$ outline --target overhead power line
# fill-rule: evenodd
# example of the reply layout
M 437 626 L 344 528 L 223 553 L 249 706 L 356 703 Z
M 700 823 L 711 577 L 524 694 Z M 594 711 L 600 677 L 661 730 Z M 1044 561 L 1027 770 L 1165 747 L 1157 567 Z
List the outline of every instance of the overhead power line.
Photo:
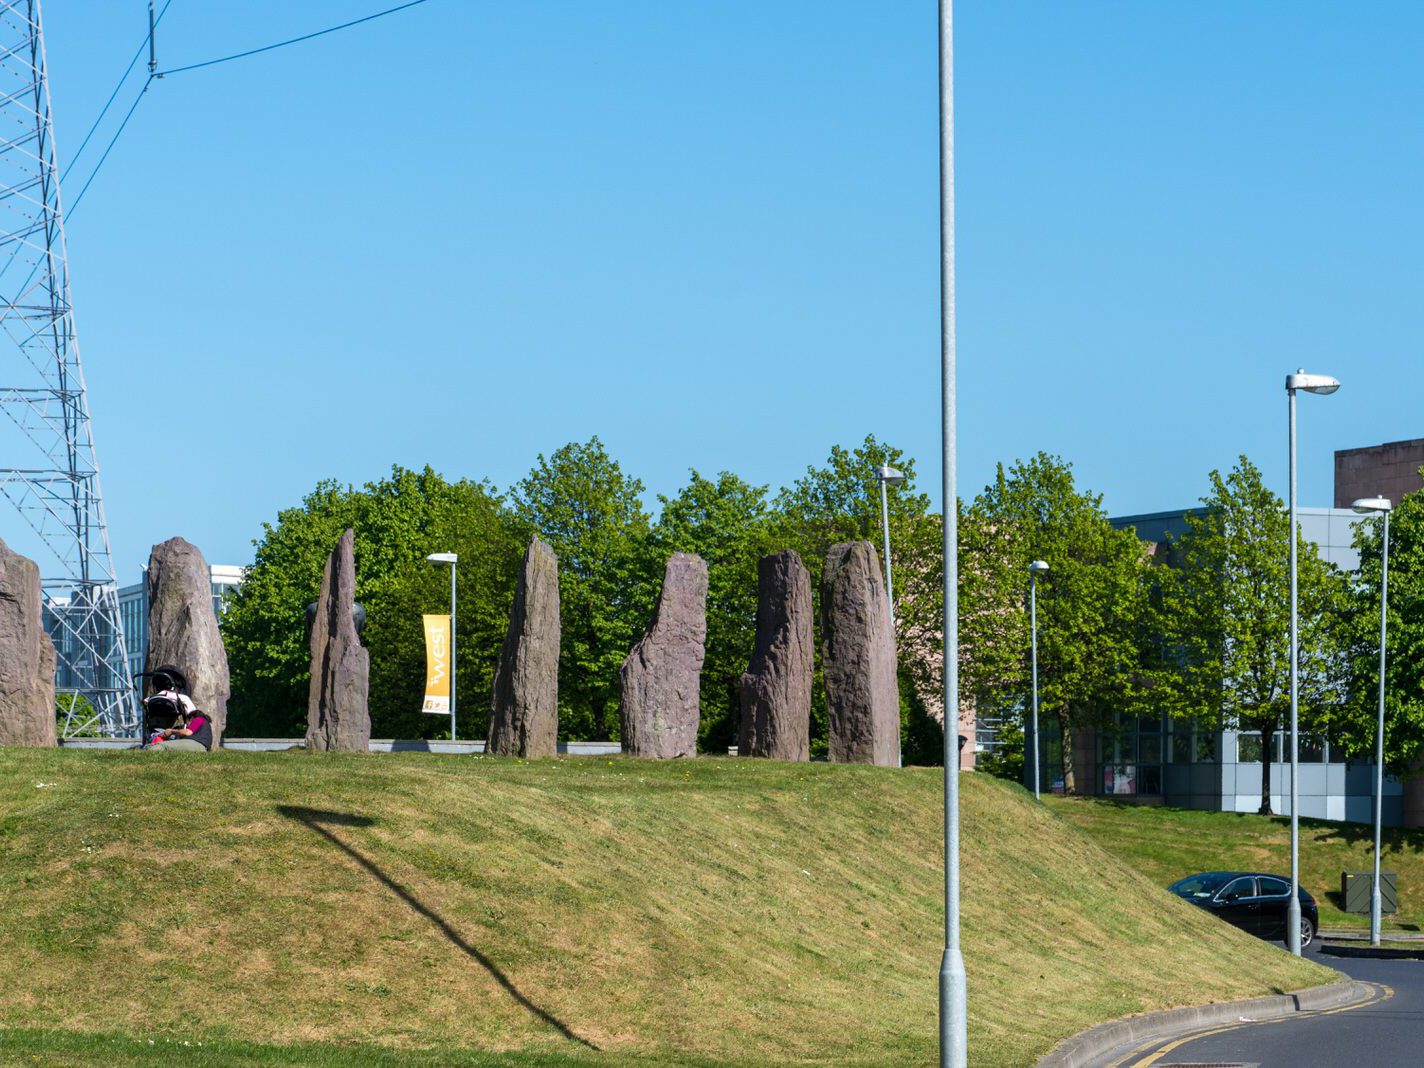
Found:
M 78 194 L 67 206 L 66 213 L 70 218 L 112 151 L 153 81 L 169 75 L 203 68 L 258 54 L 316 38 L 418 6 L 428 0 L 409 0 L 409 2 L 328 28 L 251 50 L 198 63 L 163 71 L 154 71 L 152 59 L 148 76 L 95 166 L 86 179 Z M 152 31 L 162 19 L 173 0 L 166 0 L 160 13 L 154 18 L 150 3 L 151 28 L 98 116 L 65 171 L 66 176 L 89 142 L 145 50 L 148 49 L 152 58 Z
M 100 158 L 87 178 L 79 192 L 66 210 L 66 217 L 72 218 L 74 212 L 114 147 L 144 96 L 154 76 L 150 74 L 115 132 Z
M 170 75 L 198 69 L 232 61 L 306 41 L 412 8 L 428 1 L 426 0 L 412 0 L 406 3 L 354 20 L 301 36 L 242 52 L 160 72 L 157 77 L 161 78 Z
M 106 103 L 84 137 L 79 147 L 70 159 L 61 176 L 62 183 L 74 167 L 120 92 L 144 51 L 151 47 L 152 33 L 145 36 L 134 56 L 118 81 Z M 173 0 L 167 0 L 154 21 L 155 28 L 161 22 Z

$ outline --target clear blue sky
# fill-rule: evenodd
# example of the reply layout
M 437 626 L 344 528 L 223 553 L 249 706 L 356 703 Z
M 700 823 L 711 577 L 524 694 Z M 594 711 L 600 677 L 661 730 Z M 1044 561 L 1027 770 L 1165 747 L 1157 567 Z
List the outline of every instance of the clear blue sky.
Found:
M 939 498 L 935 3 L 810 0 L 433 0 L 407 12 L 296 47 L 156 82 L 68 228 L 75 304 L 119 580 L 133 581 L 153 542 L 181 532 L 214 562 L 247 563 L 260 526 L 326 476 L 360 484 L 401 463 L 511 485 L 545 452 L 596 433 L 651 493 L 676 493 L 691 466 L 779 486 L 869 431 L 908 450 Z M 1285 372 L 1300 366 L 1344 379 L 1339 395 L 1302 401 L 1302 500 L 1329 504 L 1332 450 L 1424 434 L 1419 395 L 1424 4 L 1285 1 L 1177 3 L 963 0 L 957 6 L 961 489 L 970 496 L 1006 461 L 1043 449 L 1063 455 L 1116 515 L 1193 504 L 1208 472 L 1247 452 L 1285 493 Z M 45 9 L 58 145 L 66 163 L 144 33 L 142 0 L 49 0 Z M 175 0 L 159 33 L 159 65 L 174 68 L 378 11 L 395 0 L 257 0 L 225 5 Z

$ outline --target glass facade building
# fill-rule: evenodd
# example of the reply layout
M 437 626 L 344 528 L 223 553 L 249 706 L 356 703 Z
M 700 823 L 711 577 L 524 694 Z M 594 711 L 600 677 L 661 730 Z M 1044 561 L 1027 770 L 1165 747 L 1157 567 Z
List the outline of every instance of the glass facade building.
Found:
M 1258 731 L 1210 730 L 1163 715 L 1119 722 L 1111 728 L 1090 732 L 1075 742 L 1073 757 L 1078 792 L 1191 808 L 1255 813 L 1262 798 L 1262 740 Z M 1368 822 L 1373 818 L 1374 762 L 1347 762 L 1331 750 L 1329 738 L 1302 733 L 1298 751 L 1300 816 L 1314 818 Z M 1348 573 L 1358 569 L 1359 559 L 1352 543 L 1355 525 L 1366 519 L 1345 508 L 1298 508 L 1303 538 L 1314 543 L 1321 557 Z M 1119 529 L 1133 528 L 1144 541 L 1157 542 L 1179 539 L 1188 530 L 1187 516 L 1204 513 L 1202 508 L 1113 518 L 1110 524 Z M 1272 808 L 1277 814 L 1288 809 L 1291 771 L 1288 736 L 1284 729 L 1271 736 L 1270 788 Z M 1061 790 L 1061 750 L 1055 717 L 1041 719 L 1040 761 L 1044 790 Z M 1398 826 L 1403 820 L 1403 787 L 1397 780 L 1386 776 L 1383 803 L 1384 823 Z
M 139 675 L 144 671 L 148 640 L 148 617 L 149 611 L 147 573 L 145 568 L 139 582 L 119 589 L 120 616 L 124 629 L 131 672 L 141 697 L 143 688 Z M 220 622 L 228 600 L 241 584 L 244 576 L 244 568 L 230 565 L 210 565 L 209 570 L 214 611 Z

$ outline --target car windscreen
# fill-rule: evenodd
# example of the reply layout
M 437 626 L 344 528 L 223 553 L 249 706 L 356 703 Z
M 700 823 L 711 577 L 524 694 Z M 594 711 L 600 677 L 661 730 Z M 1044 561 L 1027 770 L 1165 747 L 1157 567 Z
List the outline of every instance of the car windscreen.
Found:
M 1170 891 L 1184 898 L 1210 898 L 1227 882 L 1234 877 L 1234 873 L 1208 873 L 1187 877 L 1168 887 Z

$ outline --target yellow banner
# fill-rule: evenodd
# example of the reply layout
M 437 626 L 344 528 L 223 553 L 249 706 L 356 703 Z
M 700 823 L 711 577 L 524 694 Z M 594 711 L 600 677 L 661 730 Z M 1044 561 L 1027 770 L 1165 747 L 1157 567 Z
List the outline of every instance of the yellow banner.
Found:
M 423 615 L 427 658 L 427 674 L 422 711 L 428 713 L 450 715 L 450 615 Z

